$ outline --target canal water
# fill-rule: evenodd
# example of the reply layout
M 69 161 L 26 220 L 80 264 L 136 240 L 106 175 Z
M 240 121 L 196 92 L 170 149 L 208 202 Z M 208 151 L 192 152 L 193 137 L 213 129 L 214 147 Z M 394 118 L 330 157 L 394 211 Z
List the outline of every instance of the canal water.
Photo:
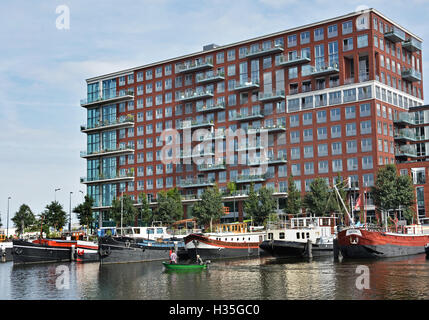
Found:
M 271 258 L 263 258 L 220 261 L 213 261 L 208 270 L 180 272 L 166 271 L 160 262 L 102 265 L 98 263 L 79 264 L 75 263 L 45 264 L 26 266 L 15 266 L 10 262 L 0 264 L 0 299 L 91 299 L 123 299 L 162 300 L 166 299 L 195 300 L 206 299 L 210 300 L 249 299 L 268 300 L 287 299 L 298 300 L 315 299 L 333 300 L 340 299 L 370 300 L 393 299 L 429 299 L 429 262 L 424 254 L 405 258 L 373 261 L 347 261 L 337 262 L 330 258 L 307 260 L 278 260 Z M 362 277 L 368 275 L 364 282 Z M 362 273 L 363 268 L 368 272 Z

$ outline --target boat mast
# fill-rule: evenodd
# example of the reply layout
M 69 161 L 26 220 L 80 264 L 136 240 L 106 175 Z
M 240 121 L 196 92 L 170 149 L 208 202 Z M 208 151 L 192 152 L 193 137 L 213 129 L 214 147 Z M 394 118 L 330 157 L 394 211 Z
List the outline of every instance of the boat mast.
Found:
M 353 227 L 354 227 L 354 222 L 351 217 L 346 205 L 345 204 L 337 188 L 336 184 L 333 184 L 333 187 L 338 197 L 346 212 L 350 222 Z M 341 181 L 340 183 L 342 183 Z

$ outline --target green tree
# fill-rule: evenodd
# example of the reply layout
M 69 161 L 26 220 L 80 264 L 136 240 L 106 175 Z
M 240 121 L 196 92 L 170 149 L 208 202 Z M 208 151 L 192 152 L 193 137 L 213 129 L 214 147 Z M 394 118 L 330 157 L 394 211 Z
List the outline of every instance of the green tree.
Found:
M 286 205 L 284 211 L 286 214 L 291 215 L 297 216 L 300 212 L 300 210 L 302 206 L 302 201 L 301 192 L 297 189 L 292 176 L 290 176 L 288 180 L 288 195 L 286 201 Z
M 166 224 L 170 224 L 183 218 L 183 206 L 181 202 L 181 196 L 179 191 L 176 187 L 167 191 L 163 191 L 159 192 L 157 200 L 158 204 L 153 217 L 154 220 L 159 221 Z
M 393 164 L 388 164 L 378 170 L 375 183 L 371 190 L 375 205 L 378 211 L 390 213 L 392 211 L 397 211 L 401 207 L 408 222 L 412 219 L 413 214 L 411 206 L 414 204 L 415 200 L 414 188 L 410 176 L 398 176 L 396 166 Z
M 128 226 L 134 226 L 138 213 L 138 209 L 134 206 L 134 202 L 129 195 L 123 195 L 123 199 L 119 197 L 113 200 L 112 203 L 111 213 L 117 226 L 121 226 L 121 214 L 122 216 L 122 223 L 123 227 Z
M 143 222 L 149 225 L 151 224 L 152 220 L 152 211 L 149 206 L 149 201 L 148 203 L 147 197 L 145 193 L 140 193 L 139 196 L 139 201 L 141 206 L 139 212 L 142 223 Z
M 93 212 L 92 208 L 94 204 L 94 200 L 91 196 L 87 195 L 85 195 L 85 199 L 83 203 L 80 204 L 73 209 L 73 212 L 76 213 L 80 223 L 80 225 L 86 226 L 90 228 L 92 234 L 92 225 L 95 219 L 94 220 Z
M 211 230 L 213 221 L 218 221 L 223 214 L 223 208 L 222 195 L 216 184 L 215 186 L 205 189 L 201 196 L 201 200 L 194 204 L 192 211 L 193 216 L 195 217 L 200 225 L 206 225 L 210 224 L 210 228 Z
M 251 184 L 250 189 L 249 195 L 248 199 L 244 203 L 244 207 L 246 214 L 250 215 L 253 221 L 258 225 L 263 225 L 270 215 L 274 213 L 276 206 L 276 201 L 273 196 L 273 190 L 265 187 L 260 188 L 258 193 L 255 192 L 253 184 Z
M 322 216 L 329 215 L 333 208 L 332 209 L 331 193 L 325 179 L 321 178 L 315 178 L 310 185 L 310 191 L 305 194 L 303 201 L 303 205 L 306 211 L 317 216 Z
M 58 231 L 64 227 L 68 221 L 66 212 L 64 211 L 62 206 L 59 202 L 55 201 L 52 202 L 44 208 L 46 208 L 46 210 L 42 213 L 44 217 L 44 219 L 43 224 L 53 228 Z
M 24 204 L 22 204 L 19 209 L 11 220 L 12 220 L 16 228 L 18 233 L 21 234 L 24 232 L 25 228 L 29 227 L 35 224 L 36 223 L 36 219 L 33 213 L 28 205 Z

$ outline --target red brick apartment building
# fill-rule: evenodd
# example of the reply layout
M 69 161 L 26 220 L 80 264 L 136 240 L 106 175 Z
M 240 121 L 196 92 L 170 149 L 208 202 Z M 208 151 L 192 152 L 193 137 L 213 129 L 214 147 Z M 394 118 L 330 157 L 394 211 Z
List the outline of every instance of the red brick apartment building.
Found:
M 429 150 L 429 106 L 423 107 L 422 60 L 422 39 L 372 8 L 315 23 L 223 46 L 209 45 L 199 52 L 87 79 L 87 99 L 81 101 L 81 106 L 87 110 L 87 124 L 80 127 L 87 136 L 87 150 L 80 154 L 87 162 L 87 176 L 80 179 L 94 199 L 98 225 L 109 226 L 109 208 L 112 200 L 124 193 L 133 196 L 138 207 L 138 195 L 145 192 L 152 206 L 156 206 L 156 196 L 159 191 L 177 187 L 181 190 L 186 217 L 192 216 L 192 206 L 206 187 L 216 184 L 225 192 L 225 205 L 231 208 L 225 219 L 244 218 L 243 201 L 252 181 L 257 189 L 263 186 L 274 188 L 280 212 L 287 194 L 287 179 L 292 175 L 297 187 L 304 193 L 314 178 L 323 177 L 332 185 L 339 173 L 344 180 L 350 178 L 349 197 L 356 202 L 359 196 L 369 219 L 374 219 L 375 210 L 369 187 L 373 185 L 378 167 L 390 163 L 396 163 L 401 173 L 412 175 L 416 190 L 418 211 L 421 218 L 427 215 L 425 208 L 429 208 L 428 188 L 426 184 Z M 238 143 L 225 137 L 227 130 L 240 130 L 250 137 Z M 227 193 L 228 181 L 236 181 L 238 192 L 233 196 Z M 231 151 L 226 155 L 217 152 L 222 147 Z M 192 155 L 184 149 L 190 146 L 194 149 Z M 168 163 L 172 156 L 178 161 Z M 198 157 L 205 162 L 193 161 Z

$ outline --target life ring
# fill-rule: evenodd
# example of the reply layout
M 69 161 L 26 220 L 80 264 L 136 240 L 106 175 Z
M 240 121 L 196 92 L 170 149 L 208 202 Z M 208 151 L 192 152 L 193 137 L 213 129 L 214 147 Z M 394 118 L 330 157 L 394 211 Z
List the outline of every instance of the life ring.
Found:
M 128 241 L 125 241 L 125 247 L 128 248 L 130 247 L 130 241 L 126 240 Z
M 356 237 L 354 241 L 352 237 L 350 237 L 350 243 L 353 244 L 358 244 L 359 241 L 357 237 Z
M 84 250 L 77 250 L 77 255 L 82 256 L 84 255 Z

